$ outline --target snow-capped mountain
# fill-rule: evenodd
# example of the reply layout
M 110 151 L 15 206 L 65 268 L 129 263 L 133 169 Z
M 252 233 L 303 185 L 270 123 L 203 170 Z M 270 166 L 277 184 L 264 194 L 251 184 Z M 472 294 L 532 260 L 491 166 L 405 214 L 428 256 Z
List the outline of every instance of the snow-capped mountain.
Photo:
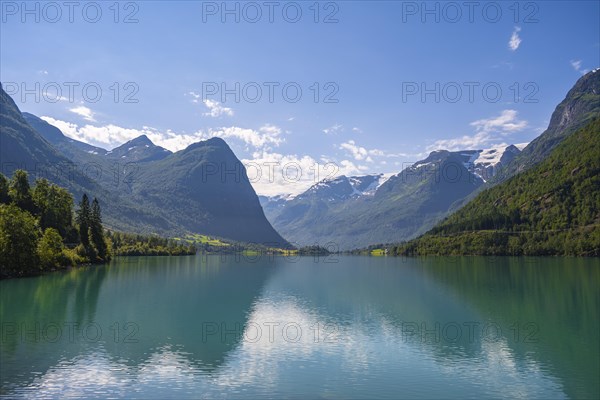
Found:
M 426 159 L 417 162 L 410 167 L 414 170 L 427 166 L 436 165 L 451 155 L 460 159 L 465 168 L 474 175 L 474 179 L 481 179 L 485 182 L 489 181 L 498 172 L 500 168 L 506 165 L 518 155 L 527 143 L 513 145 L 498 145 L 487 149 L 479 150 L 464 150 L 451 152 L 446 150 L 440 150 L 432 152 Z
M 295 196 L 291 194 L 280 194 L 282 195 L 268 196 L 260 195 L 258 196 L 260 204 L 264 211 L 265 215 L 273 215 L 280 212 L 290 200 L 292 200 Z
M 347 177 L 343 175 L 335 178 L 325 179 L 313 185 L 304 192 L 298 195 L 290 194 L 283 194 L 272 196 L 259 196 L 260 202 L 267 216 L 279 213 L 290 201 L 298 199 L 299 200 L 318 199 L 330 202 L 338 202 L 358 198 L 362 196 L 373 196 L 378 188 L 390 178 L 394 173 L 375 174 Z
M 479 189 L 503 166 L 519 154 L 521 145 L 503 145 L 481 150 L 470 150 L 454 151 L 440 150 L 432 152 L 427 157 L 398 173 L 355 176 L 343 176 L 322 180 L 297 196 L 280 196 L 273 198 L 261 197 L 261 203 L 266 216 L 276 229 L 292 242 L 302 245 L 333 242 L 346 249 L 366 243 L 382 243 L 402 240 L 412 237 L 429 228 L 448 213 L 456 202 L 461 201 Z
M 494 147 L 476 152 L 477 158 L 467 161 L 473 165 L 473 172 L 487 181 L 496 175 L 496 174 L 501 167 L 505 166 L 516 157 L 527 144 L 528 143 L 513 145 L 502 145 Z
M 363 196 L 370 196 L 374 195 L 377 189 L 394 174 L 375 174 L 359 176 L 352 176 L 348 177 L 343 175 L 335 178 L 327 179 L 323 180 L 312 186 L 306 191 L 298 196 L 297 199 L 317 198 L 330 201 L 346 200 L 351 198 L 355 198 Z

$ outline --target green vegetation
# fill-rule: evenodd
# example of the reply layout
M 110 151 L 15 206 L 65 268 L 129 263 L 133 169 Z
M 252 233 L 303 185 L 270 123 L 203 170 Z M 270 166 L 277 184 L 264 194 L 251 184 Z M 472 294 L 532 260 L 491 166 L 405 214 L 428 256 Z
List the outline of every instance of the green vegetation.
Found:
M 267 255 L 278 255 L 289 256 L 298 254 L 298 250 L 289 248 L 282 248 L 277 246 L 286 243 L 277 243 L 271 246 L 254 243 L 239 242 L 211 236 L 199 234 L 188 234 L 183 238 L 174 238 L 175 241 L 185 242 L 194 246 L 201 254 L 242 254 L 248 256 Z
M 94 199 L 91 209 L 85 193 L 78 211 L 76 225 L 73 224 L 73 198 L 66 190 L 43 179 L 37 179 L 34 187 L 30 188 L 28 175 L 25 171 L 17 170 L 10 181 L 0 173 L 0 277 L 26 276 L 80 263 L 97 263 L 107 261 L 110 257 L 109 247 L 104 237 L 102 226 L 101 212 L 99 202 Z
M 194 255 L 197 251 L 194 245 L 158 237 L 106 231 L 103 229 L 101 207 L 96 197 L 90 202 L 88 196 L 84 193 L 75 213 L 73 198 L 67 190 L 49 182 L 45 179 L 38 179 L 31 188 L 27 171 L 17 170 L 10 181 L 0 173 L 0 278 L 28 276 L 79 264 L 92 263 L 104 263 L 114 255 Z M 206 243 L 213 245 L 217 243 L 225 243 L 202 236 Z
M 424 235 L 412 241 L 390 248 L 390 253 L 406 255 L 557 255 L 600 256 L 600 165 L 600 120 L 596 119 L 567 138 L 542 162 L 535 167 L 481 193 L 471 202 Z
M 374 249 L 370 251 L 370 255 L 373 256 L 382 256 L 387 255 L 387 249 L 383 249 L 377 248 L 379 249 Z
M 531 142 L 507 167 L 502 169 L 499 174 L 494 177 L 494 182 L 499 183 L 521 172 L 530 168 L 546 159 L 559 144 L 577 130 L 586 126 L 600 115 L 600 75 L 596 72 L 590 72 L 581 77 L 569 91 L 564 99 L 556 108 L 551 117 L 547 130 Z
M 324 247 L 318 246 L 319 245 L 314 245 L 312 246 L 308 246 L 298 249 L 297 254 L 300 255 L 305 255 L 309 256 L 320 255 L 318 256 L 325 255 L 330 255 L 331 251 Z
M 191 244 L 183 245 L 179 239 L 172 240 L 152 235 L 148 236 L 108 231 L 107 236 L 111 241 L 114 255 L 123 256 L 168 256 L 195 255 L 197 251 L 196 247 Z
M 196 234 L 187 234 L 183 239 L 179 238 L 175 238 L 175 240 L 185 242 L 192 245 L 196 248 L 202 253 L 210 253 L 221 252 L 228 247 L 232 246 L 232 243 L 227 242 L 223 239 L 218 238 L 210 237 L 206 235 Z

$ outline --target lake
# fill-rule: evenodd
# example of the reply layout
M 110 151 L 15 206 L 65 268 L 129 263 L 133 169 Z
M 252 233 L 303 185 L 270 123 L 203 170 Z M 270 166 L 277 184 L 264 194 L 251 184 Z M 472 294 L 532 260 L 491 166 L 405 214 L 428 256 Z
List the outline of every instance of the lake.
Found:
M 0 281 L 1 346 L 0 351 L 0 395 L 4 397 L 247 398 L 287 397 L 292 398 L 599 398 L 600 260 L 564 258 L 407 258 L 334 256 L 322 257 L 199 256 L 117 258 L 106 266 L 80 268 L 33 278 Z

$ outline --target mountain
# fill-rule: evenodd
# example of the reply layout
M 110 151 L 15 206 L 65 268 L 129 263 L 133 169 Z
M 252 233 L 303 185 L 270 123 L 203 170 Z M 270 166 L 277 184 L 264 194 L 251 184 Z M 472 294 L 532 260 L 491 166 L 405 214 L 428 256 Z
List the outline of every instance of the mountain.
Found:
M 373 195 L 377 189 L 390 178 L 392 174 L 373 174 L 375 175 L 353 176 L 349 177 L 343 176 L 324 180 L 314 185 L 305 192 L 298 196 L 297 199 L 307 199 L 312 198 L 333 201 L 342 201 L 360 197 Z
M 0 172 L 9 177 L 18 169 L 27 170 L 31 179 L 40 178 L 46 178 L 55 183 L 68 189 L 75 198 L 80 199 L 84 192 L 93 197 L 97 197 L 103 206 L 105 223 L 112 227 L 125 227 L 137 231 L 147 231 L 157 224 L 170 229 L 175 229 L 167 221 L 160 217 L 150 214 L 133 202 L 130 197 L 105 187 L 94 180 L 84 166 L 73 162 L 29 125 L 10 96 L 5 92 L 0 83 Z
M 36 116 L 23 111 L 22 116 L 25 121 L 47 141 L 62 154 L 72 159 L 80 152 L 91 154 L 105 155 L 107 150 L 73 139 L 67 137 L 56 127 Z
M 483 150 L 477 152 L 477 158 L 469 161 L 472 165 L 472 171 L 487 182 L 493 179 L 494 177 L 502 167 L 507 165 L 519 155 L 526 144 L 522 144 L 518 145 L 502 145 Z
M 347 177 L 343 176 L 321 181 L 296 197 L 263 198 L 262 203 L 267 217 L 281 234 L 297 245 L 308 245 L 317 244 L 345 250 L 370 244 L 403 240 L 414 237 L 430 228 L 451 210 L 456 202 L 465 198 L 482 186 L 500 167 L 514 158 L 520 151 L 516 146 L 510 145 L 484 150 L 469 150 L 453 152 L 443 150 L 433 152 L 425 159 L 416 163 L 398 174 L 383 174 Z
M 287 194 L 272 196 L 259 196 L 260 203 L 270 221 L 274 220 L 293 199 L 297 202 L 301 200 L 307 201 L 316 200 L 322 200 L 330 203 L 337 202 L 342 202 L 364 196 L 372 196 L 375 192 L 377 188 L 394 174 L 371 174 L 373 175 L 355 176 L 347 177 L 343 175 L 335 178 L 325 179 L 312 186 L 306 191 L 297 196 Z
M 193 144 L 181 152 L 173 153 L 156 146 L 145 136 L 137 138 L 110 152 L 100 152 L 95 148 L 65 137 L 58 129 L 30 114 L 23 116 L 14 102 L 0 86 L 0 165 L 4 174 L 10 177 L 15 169 L 26 169 L 32 178 L 44 177 L 66 188 L 78 199 L 85 192 L 92 197 L 97 197 L 102 205 L 105 225 L 116 230 L 177 236 L 189 233 L 198 233 L 251 243 L 267 243 L 281 247 L 290 246 L 273 228 L 266 219 L 242 165 L 222 139 L 213 139 Z M 34 129 L 27 121 L 31 121 L 43 134 Z
M 144 162 L 162 160 L 172 153 L 168 150 L 156 145 L 145 135 L 141 135 L 106 153 L 106 157 L 113 159 L 129 162 Z
M 45 139 L 64 155 L 73 161 L 90 161 L 89 155 L 97 155 L 105 158 L 111 162 L 117 161 L 128 162 L 143 162 L 159 160 L 164 158 L 172 153 L 168 150 L 156 145 L 144 134 L 123 144 L 109 151 L 105 149 L 95 146 L 67 137 L 56 127 L 36 116 L 26 112 L 21 113 L 25 121 L 32 127 Z M 95 163 L 99 161 L 99 158 L 94 158 Z
M 548 128 L 538 137 L 525 147 L 521 153 L 498 174 L 494 181 L 500 182 L 532 167 L 543 160 L 566 138 L 576 130 L 588 124 L 591 120 L 600 116 L 600 67 L 581 77 L 567 94 L 565 98 L 556 108 L 552 114 Z
M 516 175 L 504 182 L 482 192 L 471 202 L 420 238 L 391 249 L 393 253 L 411 255 L 447 254 L 506 255 L 563 255 L 600 256 L 600 119 L 596 119 L 570 135 L 552 151 L 548 157 L 525 172 Z
M 22 168 L 35 169 L 37 165 L 41 165 L 48 166 L 52 165 L 57 166 L 61 164 L 68 164 L 69 160 L 63 156 L 33 129 L 23 118 L 18 108 L 10 96 L 5 92 L 0 83 L 0 120 L 2 131 L 0 138 L 0 164 L 3 172 Z
M 269 221 L 273 220 L 270 217 L 278 214 L 288 201 L 294 198 L 294 196 L 290 194 L 281 194 L 283 195 L 267 196 L 263 195 L 259 195 L 259 201 L 262 208 L 266 216 Z
M 444 217 L 466 205 L 482 191 L 542 162 L 565 138 L 600 114 L 600 70 L 595 70 L 580 78 L 561 103 L 556 107 L 547 130 L 528 145 L 502 145 L 483 150 L 446 151 L 442 150 L 433 152 L 426 158 L 385 181 L 367 196 L 345 177 L 318 183 L 302 194 L 286 201 L 263 201 L 266 215 L 278 231 L 293 242 L 304 245 L 334 242 L 341 249 L 407 240 L 424 233 Z
M 287 242 L 277 233 L 266 219 L 258 198 L 248 179 L 244 165 L 239 161 L 224 140 L 217 138 L 211 139 L 193 144 L 181 151 L 172 154 L 160 160 L 144 164 L 136 174 L 131 186 L 133 196 L 142 199 L 156 209 L 167 209 L 171 220 L 188 231 L 223 237 L 246 242 L 255 242 L 258 237 L 261 243 L 270 243 L 278 247 L 287 246 Z

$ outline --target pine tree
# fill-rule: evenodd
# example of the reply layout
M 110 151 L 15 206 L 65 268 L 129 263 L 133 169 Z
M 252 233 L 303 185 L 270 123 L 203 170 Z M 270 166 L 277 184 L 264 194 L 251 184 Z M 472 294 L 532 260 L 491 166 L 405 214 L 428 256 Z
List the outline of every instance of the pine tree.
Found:
M 107 248 L 106 243 L 104 237 L 102 224 L 101 211 L 100 206 L 98 201 L 95 197 L 92 203 L 89 228 L 90 236 L 91 241 L 97 252 L 99 259 L 100 257 L 103 261 L 106 257 L 107 253 Z
M 89 230 L 90 224 L 91 214 L 88 196 L 84 193 L 77 212 L 76 221 L 79 226 L 80 243 L 87 249 L 88 249 L 90 245 Z
M 4 175 L 0 173 L 0 204 L 7 204 L 10 202 L 9 191 L 9 184 L 8 180 Z
M 40 224 L 42 231 L 48 227 L 46 219 L 47 219 L 47 211 L 49 207 L 48 203 L 50 184 L 47 179 L 37 179 L 32 192 L 32 199 L 34 203 L 36 210 L 37 214 L 40 218 Z
M 56 185 L 50 183 L 45 179 L 37 179 L 32 195 L 37 214 L 39 215 L 40 227 L 42 231 L 48 228 L 55 228 L 64 239 L 72 231 L 72 213 L 73 201 L 72 197 L 68 191 Z
M 27 172 L 23 170 L 17 170 L 10 181 L 9 190 L 9 195 L 13 203 L 23 210 L 33 213 L 35 207 L 33 201 Z

